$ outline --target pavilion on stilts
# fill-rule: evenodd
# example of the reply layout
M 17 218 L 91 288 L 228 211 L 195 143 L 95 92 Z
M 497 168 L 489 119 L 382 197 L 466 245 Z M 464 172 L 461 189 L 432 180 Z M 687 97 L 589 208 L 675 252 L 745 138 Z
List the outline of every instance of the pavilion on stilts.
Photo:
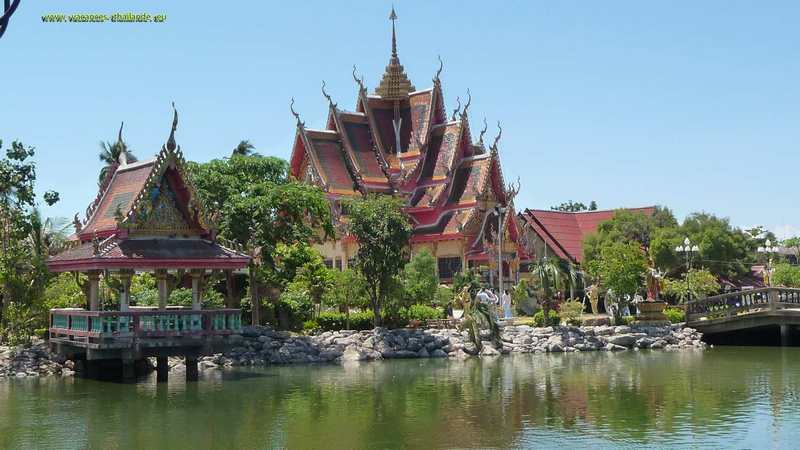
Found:
M 54 272 L 72 272 L 86 274 L 88 281 L 85 287 L 88 308 L 54 309 L 50 311 L 50 343 L 54 351 L 79 362 L 89 377 L 99 376 L 100 367 L 121 366 L 123 379 L 135 378 L 135 369 L 144 358 L 157 357 L 157 380 L 167 381 L 169 355 L 186 357 L 186 380 L 197 380 L 197 357 L 222 349 L 241 328 L 241 314 L 229 283 L 225 309 L 202 309 L 203 282 L 213 273 L 225 273 L 230 281 L 232 271 L 246 267 L 250 257 L 218 243 L 214 227 L 204 213 L 202 205 L 188 177 L 182 152 L 175 139 L 178 117 L 175 109 L 172 128 L 168 139 L 156 157 L 147 161 L 128 163 L 123 150 L 117 164 L 111 165 L 96 198 L 87 209 L 85 221 L 75 218 L 76 231 L 71 248 L 47 260 L 48 268 Z M 135 274 L 147 272 L 155 276 L 158 292 L 158 307 L 130 306 L 131 281 Z M 192 307 L 167 305 L 171 284 L 170 277 L 187 285 L 191 283 Z M 114 310 L 103 310 L 100 303 L 100 277 L 117 287 L 119 301 Z

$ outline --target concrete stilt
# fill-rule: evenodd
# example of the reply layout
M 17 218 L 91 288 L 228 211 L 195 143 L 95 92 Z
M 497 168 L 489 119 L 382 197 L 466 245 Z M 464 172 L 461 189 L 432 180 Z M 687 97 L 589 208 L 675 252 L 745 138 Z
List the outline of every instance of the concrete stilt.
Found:
M 198 381 L 199 375 L 198 366 L 198 362 L 197 358 L 187 356 L 185 360 L 186 374 L 186 382 Z
M 789 325 L 780 325 L 780 342 L 781 346 L 788 346 L 790 345 L 791 329 Z
M 85 375 L 87 378 L 96 380 L 99 379 L 100 369 L 100 361 L 94 360 L 86 360 L 85 365 L 86 370 L 85 371 Z
M 157 357 L 157 382 L 167 382 L 168 380 L 169 367 L 168 364 L 168 357 Z
M 123 382 L 134 382 L 136 378 L 136 361 L 131 359 L 122 359 L 122 378 Z

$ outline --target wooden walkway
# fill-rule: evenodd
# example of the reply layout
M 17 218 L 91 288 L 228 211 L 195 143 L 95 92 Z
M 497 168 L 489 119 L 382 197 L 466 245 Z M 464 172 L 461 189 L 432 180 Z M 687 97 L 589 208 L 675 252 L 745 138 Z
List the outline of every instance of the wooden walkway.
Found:
M 700 331 L 705 334 L 723 333 L 748 329 L 772 326 L 800 325 L 800 289 L 790 288 L 764 288 L 752 290 L 739 291 L 692 301 L 686 304 L 686 313 L 687 325 Z

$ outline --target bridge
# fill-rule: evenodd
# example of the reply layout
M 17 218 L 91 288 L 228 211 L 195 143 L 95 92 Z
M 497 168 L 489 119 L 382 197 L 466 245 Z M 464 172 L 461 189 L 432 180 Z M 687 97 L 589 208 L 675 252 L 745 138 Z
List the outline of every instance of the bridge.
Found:
M 686 306 L 686 319 L 687 325 L 707 335 L 745 331 L 759 328 L 780 327 L 782 344 L 786 344 L 792 328 L 800 326 L 800 289 L 776 287 L 768 287 L 759 289 L 740 291 L 709 297 L 688 302 Z

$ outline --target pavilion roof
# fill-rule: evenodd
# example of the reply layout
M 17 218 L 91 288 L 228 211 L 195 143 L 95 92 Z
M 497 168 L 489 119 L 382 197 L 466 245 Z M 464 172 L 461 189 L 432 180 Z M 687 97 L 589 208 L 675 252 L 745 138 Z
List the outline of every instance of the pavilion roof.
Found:
M 249 256 L 216 243 L 214 228 L 205 216 L 201 203 L 186 171 L 183 155 L 173 136 L 177 127 L 177 111 L 175 111 L 169 139 L 154 159 L 146 161 L 128 164 L 123 153 L 117 164 L 112 164 L 96 198 L 87 210 L 86 220 L 81 222 L 75 219 L 76 233 L 72 247 L 48 260 L 47 265 L 52 271 L 92 270 L 106 268 L 190 268 L 230 269 L 245 267 L 249 261 Z M 122 139 L 120 130 L 119 144 Z

